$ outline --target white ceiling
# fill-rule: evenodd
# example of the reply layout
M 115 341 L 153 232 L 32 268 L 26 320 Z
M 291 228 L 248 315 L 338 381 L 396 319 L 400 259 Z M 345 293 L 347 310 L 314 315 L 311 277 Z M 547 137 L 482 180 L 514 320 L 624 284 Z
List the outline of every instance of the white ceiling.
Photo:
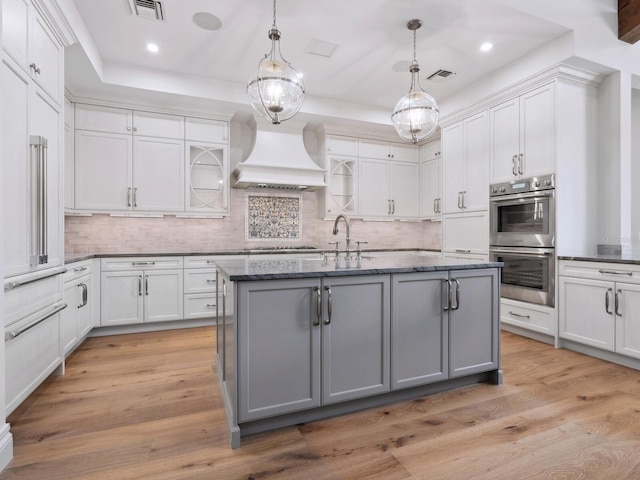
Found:
M 437 99 L 443 99 L 485 76 L 566 33 L 569 29 L 531 16 L 491 0 L 279 0 L 277 6 L 277 26 L 282 33 L 281 47 L 284 57 L 303 73 L 308 97 L 319 101 L 330 99 L 391 110 L 398 99 L 408 91 L 410 80 L 408 71 L 397 71 L 397 62 L 409 62 L 412 58 L 412 33 L 406 27 L 407 20 L 421 18 L 423 25 L 417 32 L 417 58 L 421 68 L 422 86 Z M 105 66 L 134 71 L 142 68 L 173 74 L 171 78 L 218 80 L 216 88 L 242 89 L 270 47 L 267 31 L 272 27 L 272 0 L 162 0 L 166 21 L 156 21 L 131 15 L 127 0 L 73 0 Z M 102 89 L 97 76 L 88 74 L 88 63 L 81 48 L 73 47 L 68 50 L 66 74 L 70 89 L 87 94 Z M 191 17 L 198 12 L 210 12 L 222 20 L 222 29 L 207 32 L 195 25 Z M 338 44 L 334 54 L 329 58 L 308 53 L 307 48 L 314 39 Z M 438 69 L 451 70 L 457 74 L 437 83 L 424 78 Z M 489 53 L 481 53 L 478 47 L 488 40 L 495 45 Z M 160 51 L 154 55 L 144 47 L 150 41 L 159 44 Z M 163 90 L 155 85 L 148 90 Z

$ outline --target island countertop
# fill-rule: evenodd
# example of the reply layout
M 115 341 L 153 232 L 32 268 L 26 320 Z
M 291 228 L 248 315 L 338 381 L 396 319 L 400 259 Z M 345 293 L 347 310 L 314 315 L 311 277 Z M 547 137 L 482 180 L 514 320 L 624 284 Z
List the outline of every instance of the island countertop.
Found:
M 336 261 L 333 255 L 319 256 L 315 258 L 290 258 L 284 257 L 276 259 L 244 258 L 219 260 L 215 264 L 233 281 L 252 281 L 276 279 L 287 279 L 382 274 L 477 269 L 503 267 L 503 262 L 472 262 L 460 264 L 452 264 L 436 257 L 400 254 L 388 256 L 362 255 L 361 259 L 353 258 L 349 260 L 342 256 Z

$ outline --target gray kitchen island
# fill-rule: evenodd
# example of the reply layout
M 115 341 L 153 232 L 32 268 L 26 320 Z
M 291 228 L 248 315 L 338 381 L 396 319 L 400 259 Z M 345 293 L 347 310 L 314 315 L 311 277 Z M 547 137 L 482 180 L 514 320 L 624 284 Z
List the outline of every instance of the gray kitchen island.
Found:
M 398 254 L 397 256 L 345 258 L 334 257 L 261 259 L 242 258 L 217 261 L 217 284 L 219 298 L 216 319 L 216 365 L 225 406 L 232 448 L 239 448 L 242 436 L 400 401 L 480 382 L 502 383 L 499 337 L 500 263 L 475 263 L 450 266 L 438 258 Z

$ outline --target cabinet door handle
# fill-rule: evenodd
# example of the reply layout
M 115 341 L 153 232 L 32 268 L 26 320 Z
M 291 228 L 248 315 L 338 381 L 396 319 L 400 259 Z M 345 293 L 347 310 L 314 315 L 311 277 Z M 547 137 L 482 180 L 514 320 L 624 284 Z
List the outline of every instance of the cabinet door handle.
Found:
M 436 215 L 438 213 L 437 208 L 437 199 L 434 199 L 433 202 L 433 210 Z
M 321 314 L 322 306 L 321 308 L 322 302 L 322 296 L 320 287 L 315 287 L 316 297 L 316 319 L 313 323 L 313 326 L 319 326 L 321 322 Z
M 133 206 L 131 204 L 131 188 L 130 186 L 127 190 L 127 206 L 129 207 Z
M 206 283 L 213 284 L 217 283 L 216 282 L 216 280 L 214 279 L 206 279 Z
M 518 159 L 518 172 L 521 176 L 524 172 L 523 161 L 523 155 L 524 154 L 520 153 Z
M 82 283 L 77 286 L 82 288 L 82 304 L 77 307 L 77 308 L 81 308 L 87 305 L 88 301 L 88 288 L 86 284 Z
M 597 271 L 601 274 L 604 274 L 621 275 L 633 276 L 633 272 L 620 272 L 622 271 L 607 270 L 601 269 Z
M 437 212 L 438 214 L 442 213 L 441 210 L 441 198 L 438 198 L 437 201 L 437 206 L 438 210 Z
M 149 276 L 147 275 L 145 275 L 145 295 L 148 296 L 149 294 Z
M 460 284 L 458 280 L 454 278 L 453 280 L 452 278 L 452 282 L 455 282 L 456 286 L 456 296 L 455 294 L 456 300 L 456 305 L 451 307 L 450 309 L 453 310 L 458 310 L 460 306 Z
M 465 209 L 467 208 L 466 201 L 466 191 L 463 191 L 462 194 L 462 208 Z
M 446 284 L 447 298 L 446 304 L 443 308 L 443 311 L 449 311 L 451 308 L 451 283 L 449 279 L 442 279 L 442 285 Z
M 395 200 L 391 200 L 392 210 L 391 214 L 395 214 Z
M 621 289 L 617 289 L 615 296 L 615 311 L 616 315 L 621 316 L 623 315 L 620 311 L 621 305 L 621 299 L 622 291 Z
M 457 205 L 460 210 L 462 208 L 461 203 L 461 196 L 462 192 L 458 192 L 458 200 Z
M 138 295 L 141 296 L 142 296 L 142 276 L 140 275 L 138 280 Z
M 608 288 L 606 292 L 605 293 L 605 312 L 608 314 L 612 314 L 613 312 L 609 310 L 610 302 L 610 293 L 612 293 L 612 288 Z
M 137 202 L 137 187 L 134 187 L 133 190 L 133 207 L 138 207 Z
M 34 63 L 32 63 L 28 66 L 35 72 L 33 73 L 40 74 L 41 72 L 41 71 L 38 66 Z
M 511 311 L 508 311 L 509 315 L 520 318 L 529 319 L 530 319 L 530 315 L 525 315 L 519 314 L 515 312 Z
M 327 325 L 331 323 L 332 317 L 332 293 L 331 288 L 332 287 L 329 286 L 325 287 L 325 291 L 326 290 L 328 294 L 327 311 L 327 318 L 324 323 Z
M 206 304 L 206 307 L 209 308 L 213 308 L 217 305 L 215 304 Z
M 517 155 L 513 155 L 512 160 L 512 174 L 516 177 L 518 173 L 516 165 L 516 161 Z
M 388 199 L 388 214 L 391 214 L 391 201 L 392 200 Z

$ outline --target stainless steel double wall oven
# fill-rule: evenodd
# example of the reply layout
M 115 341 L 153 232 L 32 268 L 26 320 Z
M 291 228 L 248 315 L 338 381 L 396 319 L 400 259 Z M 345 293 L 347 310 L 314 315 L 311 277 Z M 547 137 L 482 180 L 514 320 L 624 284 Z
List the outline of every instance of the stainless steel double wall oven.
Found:
M 501 292 L 502 297 L 553 307 L 555 303 L 555 180 L 553 175 L 549 175 L 490 185 L 490 260 L 503 262 Z

